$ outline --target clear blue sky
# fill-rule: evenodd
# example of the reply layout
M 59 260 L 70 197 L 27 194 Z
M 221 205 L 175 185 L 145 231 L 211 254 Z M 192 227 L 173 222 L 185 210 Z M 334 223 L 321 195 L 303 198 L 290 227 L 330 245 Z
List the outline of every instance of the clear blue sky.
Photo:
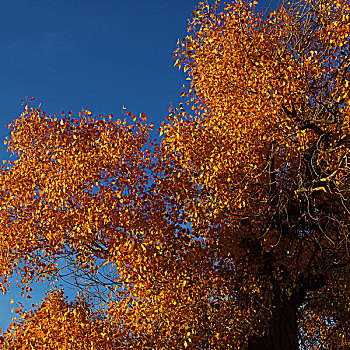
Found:
M 5 147 L 2 141 L 9 130 L 4 127 L 18 117 L 22 110 L 20 100 L 26 96 L 36 98 L 36 103 L 42 103 L 44 111 L 51 114 L 71 110 L 77 114 L 83 107 L 97 114 L 109 114 L 120 115 L 123 104 L 135 114 L 146 113 L 149 120 L 158 127 L 167 115 L 170 101 L 175 104 L 179 103 L 180 88 L 185 81 L 184 73 L 173 67 L 172 53 L 176 47 L 177 39 L 186 36 L 187 20 L 200 0 L 54 0 L 2 0 L 0 18 L 0 157 L 6 159 Z M 5 330 L 12 319 L 10 298 L 18 299 L 19 294 L 13 287 L 11 292 L 5 296 L 0 295 L 0 326 Z M 34 302 L 39 301 L 45 294 L 44 288 L 37 288 L 34 294 Z M 261 0 L 258 8 L 263 9 L 270 4 L 270 0 Z M 279 1 L 271 0 L 271 7 L 275 9 Z

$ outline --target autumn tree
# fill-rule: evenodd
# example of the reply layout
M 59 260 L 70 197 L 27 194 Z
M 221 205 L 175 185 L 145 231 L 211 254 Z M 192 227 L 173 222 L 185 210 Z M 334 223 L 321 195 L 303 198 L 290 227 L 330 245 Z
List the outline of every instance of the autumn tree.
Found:
M 3 337 L 3 349 L 17 349 L 16 345 L 37 337 L 36 346 L 53 350 L 56 345 L 40 331 L 47 328 L 53 333 L 61 328 L 72 330 L 65 348 L 73 347 L 100 349 L 292 349 L 348 349 L 350 345 L 350 257 L 348 249 L 350 191 L 349 155 L 350 151 L 349 46 L 349 0 L 306 0 L 284 4 L 271 13 L 257 13 L 253 4 L 238 0 L 228 5 L 200 3 L 189 22 L 188 34 L 175 52 L 176 66 L 184 67 L 190 84 L 184 87 L 185 107 L 170 109 L 170 115 L 163 124 L 159 141 L 152 140 L 145 116 L 136 117 L 127 111 L 124 119 L 94 117 L 86 110 L 77 119 L 69 115 L 48 116 L 39 108 L 28 107 L 11 126 L 7 144 L 14 157 L 1 168 L 0 187 L 1 205 L 0 212 L 0 272 L 2 289 L 6 293 L 9 279 L 16 274 L 25 294 L 29 292 L 32 281 L 61 279 L 68 274 L 83 296 L 71 306 L 58 291 L 52 292 L 35 311 L 25 312 Z M 53 320 L 47 319 L 47 310 L 52 310 Z M 94 330 L 91 337 L 85 329 Z

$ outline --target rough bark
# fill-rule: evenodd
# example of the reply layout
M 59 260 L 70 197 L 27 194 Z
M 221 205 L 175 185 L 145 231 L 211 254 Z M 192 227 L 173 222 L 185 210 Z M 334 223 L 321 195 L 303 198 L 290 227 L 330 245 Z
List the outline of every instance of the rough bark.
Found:
M 253 337 L 249 339 L 248 346 L 248 350 L 298 350 L 299 348 L 298 336 L 297 307 L 293 302 L 287 302 L 277 308 L 273 315 L 270 328 L 267 335 L 262 337 Z
M 248 341 L 248 350 L 298 350 L 299 348 L 298 308 L 302 305 L 307 292 L 318 290 L 326 285 L 328 280 L 326 275 L 321 273 L 316 275 L 309 274 L 308 277 L 301 277 L 298 281 L 297 286 L 289 299 L 282 300 L 280 305 L 276 305 L 271 320 L 270 327 L 267 331 L 266 335 L 262 337 L 251 337 Z

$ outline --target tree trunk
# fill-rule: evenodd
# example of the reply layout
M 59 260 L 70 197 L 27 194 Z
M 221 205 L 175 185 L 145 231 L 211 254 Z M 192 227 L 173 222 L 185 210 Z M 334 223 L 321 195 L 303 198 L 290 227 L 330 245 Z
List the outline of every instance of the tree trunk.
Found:
M 298 350 L 299 348 L 298 334 L 299 334 L 297 319 L 297 307 L 290 301 L 283 304 L 278 308 L 277 307 L 272 317 L 270 328 L 267 335 L 260 337 L 253 337 L 248 340 L 248 350 Z

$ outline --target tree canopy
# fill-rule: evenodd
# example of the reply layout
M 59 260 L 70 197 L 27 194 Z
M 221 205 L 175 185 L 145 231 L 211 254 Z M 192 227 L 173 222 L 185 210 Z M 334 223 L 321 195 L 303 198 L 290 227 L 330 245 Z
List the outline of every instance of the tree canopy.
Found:
M 348 349 L 350 345 L 350 257 L 348 245 L 350 219 L 350 127 L 349 68 L 350 2 L 346 0 L 307 0 L 286 2 L 270 13 L 257 13 L 255 4 L 237 0 L 232 3 L 200 3 L 189 21 L 188 35 L 179 43 L 174 55 L 175 65 L 187 72 L 188 85 L 183 87 L 184 105 L 169 110 L 170 114 L 161 127 L 158 141 L 151 137 L 152 126 L 143 114 L 138 117 L 124 111 L 124 118 L 93 116 L 88 110 L 75 117 L 69 112 L 60 117 L 48 115 L 39 107 L 26 106 L 22 115 L 11 124 L 6 146 L 13 156 L 1 166 L 0 187 L 0 279 L 2 291 L 7 292 L 10 280 L 16 275 L 25 295 L 31 292 L 31 282 L 39 280 L 55 281 L 68 276 L 80 290 L 76 300 L 69 302 L 59 290 L 53 289 L 42 303 L 31 310 L 19 310 L 20 316 L 1 337 L 2 349 L 58 349 L 106 349 Z

